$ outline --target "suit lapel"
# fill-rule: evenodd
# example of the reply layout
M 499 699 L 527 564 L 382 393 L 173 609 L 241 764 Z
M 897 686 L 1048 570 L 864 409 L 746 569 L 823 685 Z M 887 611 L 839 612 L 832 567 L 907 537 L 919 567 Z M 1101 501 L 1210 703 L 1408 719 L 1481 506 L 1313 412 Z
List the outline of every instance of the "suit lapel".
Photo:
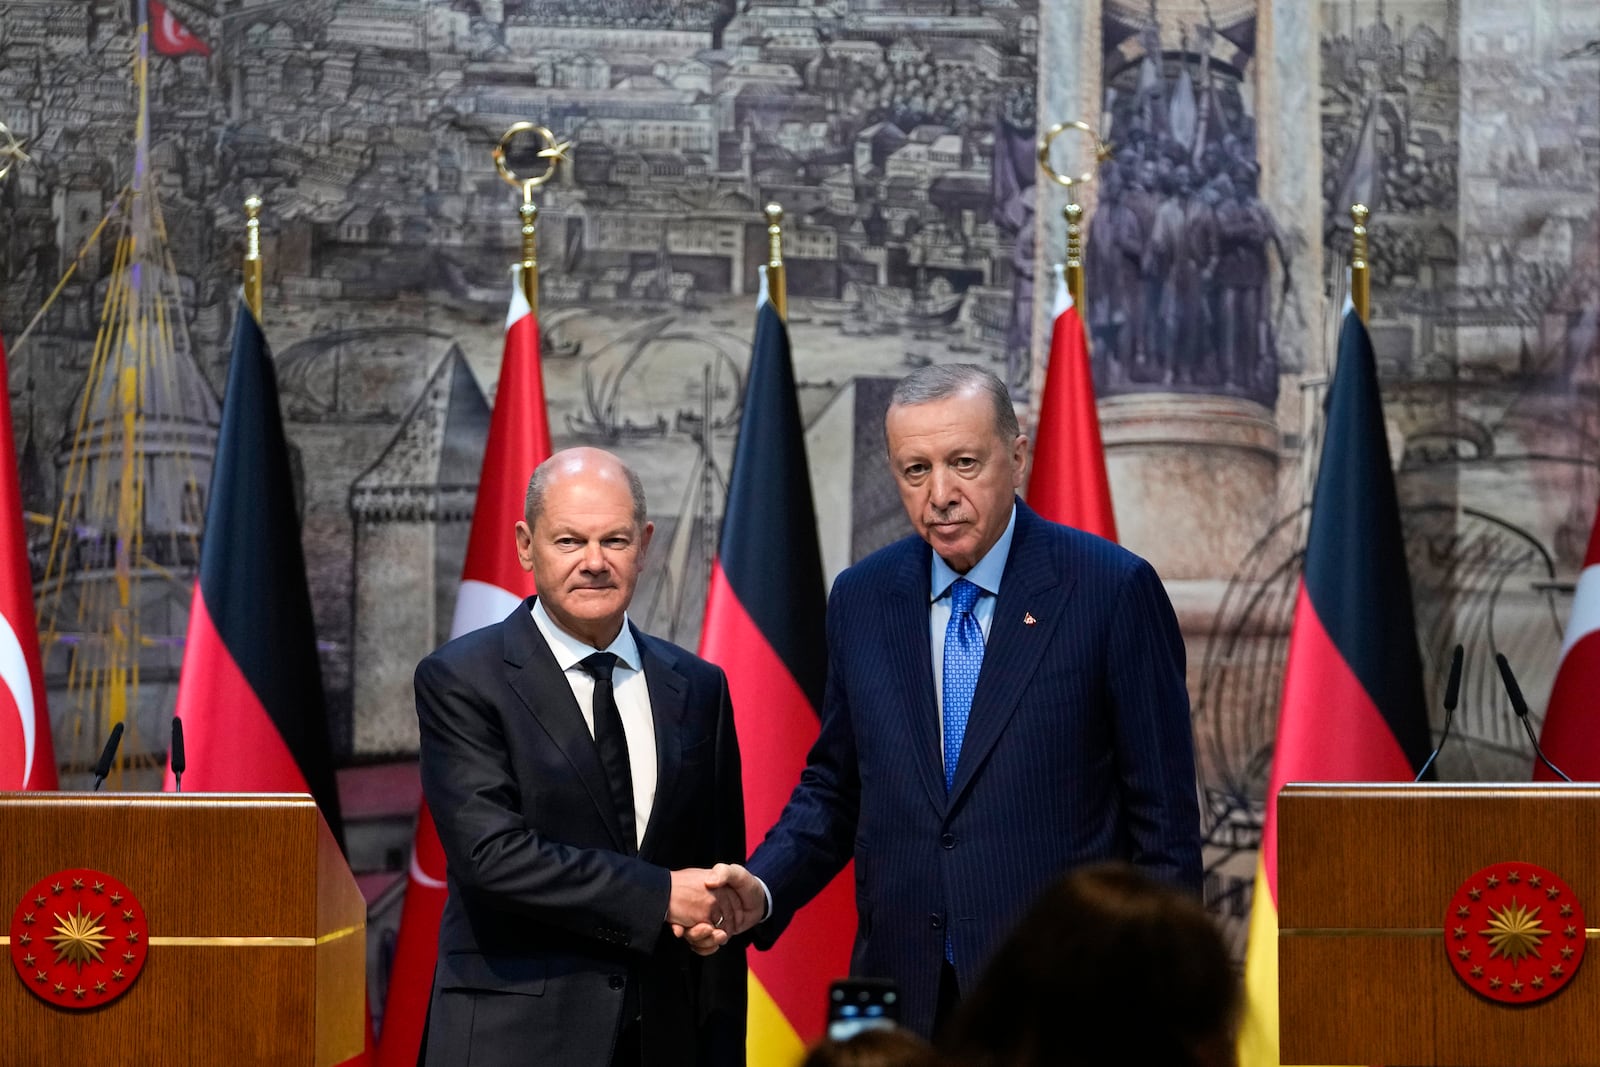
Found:
M 532 715 L 566 757 L 600 813 L 617 850 L 627 851 L 611 800 L 607 779 L 592 736 L 567 680 L 530 613 L 534 598 L 528 598 L 504 621 L 507 682 Z
M 884 631 L 902 699 L 898 702 L 912 743 L 914 765 L 932 804 L 942 814 L 946 806 L 938 710 L 933 680 L 929 623 L 930 549 L 922 542 L 912 542 L 905 553 L 887 603 L 888 618 Z
M 657 785 L 650 818 L 639 848 L 640 855 L 648 857 L 664 832 L 662 828 L 667 820 L 657 816 L 666 812 L 681 769 L 682 755 L 683 721 L 687 706 L 687 678 L 664 656 L 657 652 L 655 641 L 634 627 L 633 632 L 640 655 L 651 706 L 657 754 Z
M 1022 695 L 1060 623 L 1074 584 L 1074 577 L 1063 573 L 1040 534 L 1043 521 L 1019 502 L 1016 527 L 992 624 L 950 795 L 952 807 L 960 799 L 1015 712 Z

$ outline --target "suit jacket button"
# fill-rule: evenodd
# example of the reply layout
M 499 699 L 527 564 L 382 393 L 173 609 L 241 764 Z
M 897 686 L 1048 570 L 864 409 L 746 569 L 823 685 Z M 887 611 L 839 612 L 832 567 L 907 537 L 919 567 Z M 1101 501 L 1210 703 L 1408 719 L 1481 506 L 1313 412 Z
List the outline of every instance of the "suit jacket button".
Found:
M 938 913 L 932 913 L 930 916 L 930 927 L 935 930 L 941 929 L 945 923 L 942 915 Z
M 620 990 L 624 988 L 625 984 L 625 978 L 619 974 L 614 974 L 609 977 L 609 987 L 613 990 Z
M 953 833 L 947 832 L 941 835 L 940 842 L 945 849 L 954 849 L 956 842 L 956 838 Z

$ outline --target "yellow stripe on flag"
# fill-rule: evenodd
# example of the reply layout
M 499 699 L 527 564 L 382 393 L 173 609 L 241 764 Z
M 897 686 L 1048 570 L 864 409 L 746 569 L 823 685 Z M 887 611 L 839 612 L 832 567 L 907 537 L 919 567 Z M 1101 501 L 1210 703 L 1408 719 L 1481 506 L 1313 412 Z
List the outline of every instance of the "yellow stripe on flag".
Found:
M 1248 937 L 1245 973 L 1245 990 L 1246 1004 L 1237 1046 L 1239 1067 L 1281 1067 L 1280 1022 L 1279 1012 L 1278 917 L 1263 866 L 1258 858 Z
M 1246 1007 L 1240 1030 L 1238 1049 L 1240 1067 L 1280 1067 L 1277 940 L 1278 928 L 1276 911 L 1264 869 L 1258 859 L 1248 936 L 1245 975 Z
M 749 1067 L 795 1067 L 805 1055 L 805 1046 L 798 1034 L 752 970 L 748 976 L 747 1054 Z

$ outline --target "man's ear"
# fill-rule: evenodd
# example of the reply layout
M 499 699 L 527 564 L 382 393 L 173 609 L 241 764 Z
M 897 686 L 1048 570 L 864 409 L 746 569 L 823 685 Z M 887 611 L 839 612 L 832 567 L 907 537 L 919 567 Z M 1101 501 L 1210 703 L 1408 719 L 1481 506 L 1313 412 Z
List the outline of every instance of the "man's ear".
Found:
M 533 571 L 533 533 L 526 520 L 518 520 L 515 526 L 515 535 L 516 547 L 519 563 L 524 570 L 529 572 Z

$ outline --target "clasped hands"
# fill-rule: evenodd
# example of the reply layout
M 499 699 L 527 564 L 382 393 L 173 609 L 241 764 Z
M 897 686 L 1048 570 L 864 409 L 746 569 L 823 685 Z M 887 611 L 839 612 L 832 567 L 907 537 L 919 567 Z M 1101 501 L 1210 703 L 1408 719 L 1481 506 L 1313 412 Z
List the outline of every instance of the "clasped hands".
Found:
M 720 863 L 711 869 L 691 868 L 671 872 L 671 890 L 667 920 L 675 937 L 686 940 L 693 951 L 705 957 L 713 954 L 733 937 L 743 933 L 761 921 L 765 914 L 766 898 L 760 882 L 741 865 Z

